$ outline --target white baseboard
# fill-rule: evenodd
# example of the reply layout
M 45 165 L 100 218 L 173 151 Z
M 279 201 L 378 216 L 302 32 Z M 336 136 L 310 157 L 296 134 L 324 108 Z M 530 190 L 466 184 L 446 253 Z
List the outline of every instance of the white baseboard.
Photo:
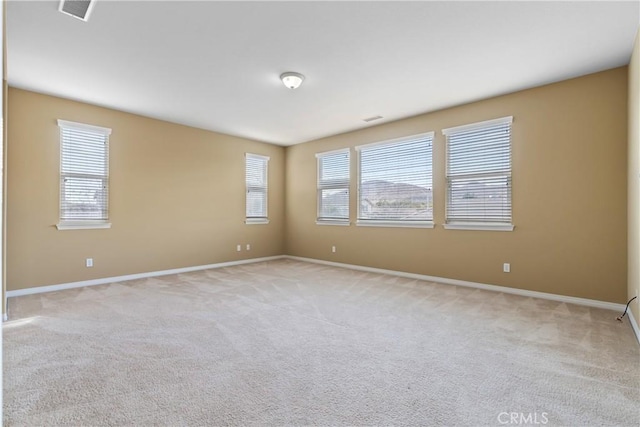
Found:
M 33 294 L 50 292 L 81 287 L 98 285 L 131 280 L 217 268 L 282 259 L 289 259 L 375 273 L 385 274 L 414 279 L 453 285 L 482 289 L 492 291 L 569 303 L 585 306 L 613 310 L 622 312 L 625 308 L 625 304 L 620 304 L 596 300 L 561 295 L 501 286 L 433 276 L 356 265 L 288 255 L 274 256 L 248 259 L 205 265 L 142 273 L 120 276 L 29 288 L 16 290 L 9 290 L 5 293 L 7 298 Z M 631 311 L 627 311 L 636 338 L 640 341 L 640 331 Z M 2 320 L 7 320 L 7 314 L 5 313 Z
M 528 290 L 480 283 L 419 274 L 396 271 L 342 263 L 309 258 L 285 255 L 284 258 L 351 269 L 368 272 L 385 274 L 414 279 L 440 283 L 481 289 L 517 295 L 537 298 L 551 300 L 579 305 L 618 311 L 623 311 L 626 305 L 609 302 L 561 295 Z
M 88 286 L 98 285 L 124 281 L 175 274 L 210 269 L 253 263 L 275 260 L 283 258 L 283 255 L 275 256 L 240 260 L 206 265 L 188 267 L 166 270 L 142 273 L 112 277 L 88 280 L 61 284 L 28 288 L 15 290 L 8 290 L 6 293 L 7 298 L 33 294 L 43 293 Z
M 632 328 L 639 343 L 640 343 L 640 330 L 638 324 L 631 311 L 630 309 L 627 313 L 627 315 L 631 324 Z

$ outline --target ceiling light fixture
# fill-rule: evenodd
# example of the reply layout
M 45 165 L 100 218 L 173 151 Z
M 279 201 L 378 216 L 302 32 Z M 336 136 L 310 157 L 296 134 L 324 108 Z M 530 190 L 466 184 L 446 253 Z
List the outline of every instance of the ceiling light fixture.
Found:
M 281 74 L 280 78 L 285 86 L 290 89 L 297 89 L 301 85 L 305 78 L 305 76 L 299 73 L 295 72 L 286 72 Z

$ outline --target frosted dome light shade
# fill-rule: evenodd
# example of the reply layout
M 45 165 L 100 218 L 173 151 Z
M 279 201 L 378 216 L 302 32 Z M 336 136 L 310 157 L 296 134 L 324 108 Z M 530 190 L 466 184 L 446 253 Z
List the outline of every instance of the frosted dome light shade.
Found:
M 287 88 L 291 89 L 295 89 L 299 87 L 302 83 L 305 77 L 302 74 L 293 72 L 285 72 L 280 77 L 283 83 Z

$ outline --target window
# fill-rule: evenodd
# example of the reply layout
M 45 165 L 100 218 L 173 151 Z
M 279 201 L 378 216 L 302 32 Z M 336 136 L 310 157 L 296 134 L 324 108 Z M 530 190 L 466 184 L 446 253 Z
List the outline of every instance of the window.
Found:
M 359 154 L 358 207 L 358 225 L 426 227 L 433 227 L 432 157 L 433 132 L 356 147 Z
M 267 215 L 268 195 L 268 165 L 269 157 L 247 153 L 245 157 L 246 163 L 246 224 L 253 224 L 268 223 Z
M 349 149 L 342 150 L 322 153 L 317 154 L 317 201 L 318 205 L 317 212 L 317 221 L 321 224 L 328 224 L 349 225 L 349 197 L 350 175 L 350 156 Z
M 511 201 L 511 130 L 512 116 L 498 119 L 442 130 L 447 139 L 447 199 L 445 228 L 456 229 L 471 229 L 513 231 Z
M 60 131 L 60 221 L 57 229 L 110 228 L 109 222 L 109 137 L 111 129 L 61 120 L 57 120 Z

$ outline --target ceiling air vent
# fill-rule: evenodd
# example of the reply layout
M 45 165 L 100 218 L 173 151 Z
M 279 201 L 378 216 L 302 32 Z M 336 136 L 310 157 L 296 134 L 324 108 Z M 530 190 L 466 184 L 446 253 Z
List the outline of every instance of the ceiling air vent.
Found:
M 384 117 L 377 115 L 379 116 L 375 116 L 363 119 L 364 122 L 370 122 L 381 119 Z
M 59 11 L 63 13 L 79 19 L 86 22 L 93 7 L 95 0 L 61 0 L 60 2 Z

